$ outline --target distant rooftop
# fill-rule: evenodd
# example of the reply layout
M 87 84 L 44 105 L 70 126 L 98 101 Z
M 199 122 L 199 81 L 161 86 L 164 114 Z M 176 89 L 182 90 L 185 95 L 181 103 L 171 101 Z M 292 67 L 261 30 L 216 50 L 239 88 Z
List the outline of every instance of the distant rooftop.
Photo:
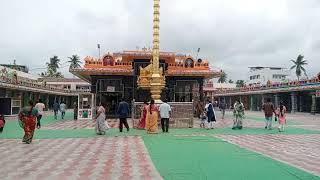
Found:
M 278 67 L 264 66 L 252 66 L 248 68 L 253 69 L 280 69 L 278 70 L 282 69 L 286 69 L 288 68 Z

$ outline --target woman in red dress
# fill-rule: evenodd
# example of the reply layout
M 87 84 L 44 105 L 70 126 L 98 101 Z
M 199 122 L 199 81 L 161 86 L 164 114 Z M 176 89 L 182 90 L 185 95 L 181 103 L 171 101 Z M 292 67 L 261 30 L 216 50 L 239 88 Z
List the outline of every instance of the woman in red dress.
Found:
M 142 111 L 141 116 L 141 118 L 138 125 L 138 129 L 145 129 L 146 120 L 147 112 L 148 103 L 146 102 L 144 102 Z

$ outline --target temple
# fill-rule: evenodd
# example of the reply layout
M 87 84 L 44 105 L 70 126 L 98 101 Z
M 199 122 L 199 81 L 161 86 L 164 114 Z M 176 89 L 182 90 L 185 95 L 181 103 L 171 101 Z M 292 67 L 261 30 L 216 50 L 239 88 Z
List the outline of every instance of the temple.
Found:
M 101 58 L 96 58 L 88 56 L 84 58 L 85 63 L 83 67 L 74 69 L 70 69 L 70 72 L 91 84 L 91 90 L 95 95 L 96 103 L 103 102 L 110 103 L 106 105 L 110 107 L 109 112 L 113 113 L 120 98 L 123 97 L 128 101 L 142 102 L 150 100 L 151 96 L 149 90 L 138 87 L 138 81 L 141 69 L 149 65 L 152 58 L 152 50 L 142 49 L 144 50 L 130 51 L 126 51 L 114 53 L 107 53 Z M 211 78 L 218 77 L 221 72 L 210 69 L 208 60 L 196 59 L 191 56 L 169 52 L 160 52 L 159 65 L 162 69 L 166 84 L 161 93 L 161 99 L 166 99 L 170 102 L 190 102 L 194 100 L 203 100 L 204 96 L 203 88 L 204 80 Z

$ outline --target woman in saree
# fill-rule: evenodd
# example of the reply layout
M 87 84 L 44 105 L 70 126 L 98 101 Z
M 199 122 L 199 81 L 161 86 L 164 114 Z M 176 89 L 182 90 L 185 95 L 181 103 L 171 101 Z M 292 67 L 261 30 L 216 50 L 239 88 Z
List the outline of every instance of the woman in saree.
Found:
M 25 133 L 22 142 L 23 142 L 27 144 L 30 144 L 32 141 L 35 129 L 37 122 L 38 111 L 34 106 L 32 101 L 28 101 L 28 106 L 23 107 L 19 114 L 19 120 L 21 125 L 24 130 Z
M 137 128 L 140 129 L 145 129 L 146 125 L 146 121 L 147 111 L 148 103 L 146 102 L 144 102 L 141 115 L 141 119 L 140 120 Z
M 159 112 L 158 108 L 155 104 L 155 101 L 153 100 L 152 99 L 149 106 L 147 106 L 146 121 L 146 127 L 147 133 L 152 134 L 156 134 L 158 129 L 158 122 Z
M 100 103 L 97 113 L 96 118 L 95 117 L 96 121 L 95 130 L 98 135 L 104 135 L 106 132 L 107 127 L 105 123 L 106 116 L 105 115 L 105 111 L 104 104 L 102 103 Z

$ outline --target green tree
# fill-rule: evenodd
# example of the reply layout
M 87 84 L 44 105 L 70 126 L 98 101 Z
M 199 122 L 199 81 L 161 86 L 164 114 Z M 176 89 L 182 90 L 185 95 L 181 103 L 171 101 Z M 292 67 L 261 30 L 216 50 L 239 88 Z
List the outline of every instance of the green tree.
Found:
M 237 80 L 236 83 L 236 87 L 243 87 L 244 85 L 244 80 Z
M 231 78 L 228 82 L 231 84 L 234 83 L 234 82 Z
M 61 60 L 57 57 L 59 56 L 52 56 L 54 57 L 50 58 L 50 62 L 49 63 L 45 63 L 47 64 L 47 68 L 53 70 L 53 72 L 57 72 L 58 67 L 59 69 L 60 62 Z
M 307 61 L 305 60 L 304 59 L 304 55 L 303 57 L 300 53 L 297 58 L 296 61 L 292 60 L 290 61 L 294 63 L 294 65 L 289 69 L 295 69 L 297 78 L 298 78 L 299 81 L 300 79 L 300 78 L 302 71 L 304 72 L 305 76 L 307 76 L 305 68 L 302 66 L 307 65 Z
M 71 60 L 67 61 L 70 63 L 70 68 L 69 66 L 70 69 L 77 68 L 81 66 L 80 63 L 81 65 L 80 57 L 76 55 L 72 55 L 71 57 L 67 57 Z
M 227 80 L 227 74 L 224 72 L 222 72 L 218 80 L 218 83 L 225 83 Z
M 54 57 L 50 58 L 50 62 L 45 64 L 47 65 L 47 72 L 43 73 L 41 73 L 42 76 L 47 77 L 52 77 L 63 78 L 63 74 L 62 76 L 61 72 L 57 72 L 58 69 L 60 65 L 60 61 L 62 61 L 57 57 L 59 56 L 52 56 Z

